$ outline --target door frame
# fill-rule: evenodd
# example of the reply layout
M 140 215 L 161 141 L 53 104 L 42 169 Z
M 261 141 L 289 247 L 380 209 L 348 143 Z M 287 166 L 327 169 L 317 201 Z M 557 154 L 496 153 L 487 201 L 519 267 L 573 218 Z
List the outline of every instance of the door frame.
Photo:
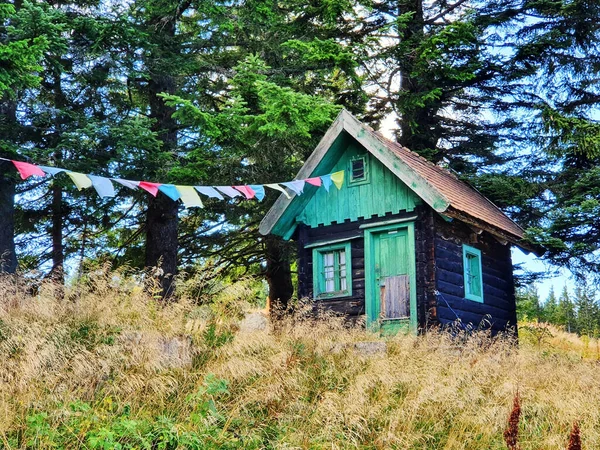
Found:
M 407 236 L 408 254 L 413 256 L 409 257 L 408 266 L 408 271 L 410 286 L 410 315 L 409 324 L 411 332 L 416 332 L 417 328 L 416 279 L 416 261 L 415 244 L 414 221 L 371 227 L 364 230 L 365 266 L 365 305 L 367 329 L 378 332 L 380 329 L 380 322 L 379 318 L 380 310 L 380 302 L 378 297 L 374 295 L 375 287 L 375 265 L 374 242 L 375 237 L 378 233 L 403 229 L 407 229 Z

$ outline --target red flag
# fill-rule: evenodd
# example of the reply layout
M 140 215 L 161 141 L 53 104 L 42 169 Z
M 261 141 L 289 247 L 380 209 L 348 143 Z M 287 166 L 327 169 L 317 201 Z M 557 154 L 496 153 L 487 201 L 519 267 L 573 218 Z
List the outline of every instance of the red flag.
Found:
M 233 186 L 235 189 L 239 191 L 245 195 L 246 199 L 250 199 L 254 197 L 255 195 L 255 191 L 248 186 L 246 185 L 242 185 L 244 186 Z
M 309 178 L 305 180 L 308 183 L 315 186 L 321 186 L 322 182 L 320 177 L 312 177 L 314 178 Z
M 22 179 L 25 180 L 30 176 L 35 175 L 45 177 L 45 172 L 39 167 L 35 165 L 23 162 L 16 161 L 12 160 L 11 162 L 13 163 L 19 172 Z
M 160 183 L 156 183 L 141 181 L 138 186 L 143 189 L 145 190 L 155 197 L 157 196 L 159 189 L 161 185 Z

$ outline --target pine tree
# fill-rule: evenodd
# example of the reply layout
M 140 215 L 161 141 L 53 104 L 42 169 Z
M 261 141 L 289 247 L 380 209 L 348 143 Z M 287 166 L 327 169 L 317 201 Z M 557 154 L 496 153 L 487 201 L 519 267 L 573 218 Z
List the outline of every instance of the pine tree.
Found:
M 18 126 L 17 113 L 17 105 L 25 89 L 39 84 L 40 79 L 37 73 L 41 68 L 39 62 L 48 44 L 46 37 L 42 35 L 31 39 L 22 36 L 22 30 L 19 16 L 23 7 L 22 1 L 16 0 L 12 3 L 6 3 L 0 4 L 0 156 L 7 158 L 14 157 L 18 145 L 22 139 L 21 135 L 22 129 Z M 0 272 L 14 272 L 17 267 L 17 262 L 14 239 L 15 219 L 14 199 L 15 195 L 15 182 L 14 169 L 10 163 L 3 160 L 0 164 Z
M 518 320 L 522 321 L 526 320 L 539 322 L 542 318 L 542 308 L 540 304 L 540 300 L 536 286 L 532 284 L 519 289 L 516 296 L 517 314 Z
M 587 286 L 582 283 L 577 286 L 575 290 L 575 297 L 574 301 L 576 313 L 576 324 L 577 332 L 582 335 L 586 335 L 590 337 L 596 336 L 598 332 L 600 321 L 600 309 L 595 298 L 595 293 L 589 290 Z
M 564 327 L 566 331 L 571 332 L 576 332 L 576 322 L 575 307 L 571 299 L 568 291 L 565 285 L 558 300 L 558 304 L 556 316 L 556 323 Z
M 550 290 L 547 298 L 542 306 L 542 316 L 544 321 L 553 324 L 557 322 L 557 317 L 558 301 L 555 294 L 553 285 Z

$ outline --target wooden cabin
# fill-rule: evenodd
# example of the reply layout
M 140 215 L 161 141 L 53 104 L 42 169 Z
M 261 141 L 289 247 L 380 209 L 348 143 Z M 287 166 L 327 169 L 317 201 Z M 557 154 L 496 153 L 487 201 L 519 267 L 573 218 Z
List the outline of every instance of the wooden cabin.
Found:
M 368 327 L 395 330 L 401 328 L 424 329 L 434 325 L 451 323 L 457 320 L 478 326 L 485 317 L 494 332 L 516 326 L 516 309 L 510 244 L 528 248 L 523 242 L 523 230 L 484 196 L 450 172 L 428 161 L 407 149 L 382 137 L 346 111 L 342 111 L 297 175 L 297 180 L 345 170 L 344 186 L 339 190 L 332 188 L 328 192 L 324 189 L 306 185 L 304 195 L 288 197 L 281 195 L 261 223 L 259 232 L 296 240 L 298 247 L 298 296 L 312 298 L 316 305 L 352 317 L 365 316 Z

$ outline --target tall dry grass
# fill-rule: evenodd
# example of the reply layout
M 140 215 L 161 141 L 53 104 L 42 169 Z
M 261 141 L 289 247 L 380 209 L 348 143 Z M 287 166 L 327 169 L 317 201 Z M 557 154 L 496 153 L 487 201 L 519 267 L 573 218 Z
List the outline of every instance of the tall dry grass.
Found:
M 519 444 L 522 449 L 566 449 L 573 423 L 578 423 L 583 448 L 600 448 L 600 374 L 596 341 L 584 341 L 554 328 L 538 334 L 534 325 L 525 325 L 521 345 L 480 334 L 467 340 L 436 333 L 381 338 L 331 317 L 318 321 L 299 313 L 270 331 L 238 332 L 237 322 L 253 289 L 243 282 L 219 290 L 199 306 L 190 296 L 164 306 L 155 300 L 135 281 L 121 274 L 104 270 L 89 275 L 79 284 L 67 288 L 63 299 L 49 283 L 33 296 L 19 280 L 3 280 L 0 309 L 0 448 L 294 448 L 505 449 L 504 433 L 517 391 L 520 399 Z M 368 357 L 357 352 L 354 343 L 365 341 L 385 341 L 385 351 Z M 166 342 L 180 342 L 185 355 L 165 357 Z

